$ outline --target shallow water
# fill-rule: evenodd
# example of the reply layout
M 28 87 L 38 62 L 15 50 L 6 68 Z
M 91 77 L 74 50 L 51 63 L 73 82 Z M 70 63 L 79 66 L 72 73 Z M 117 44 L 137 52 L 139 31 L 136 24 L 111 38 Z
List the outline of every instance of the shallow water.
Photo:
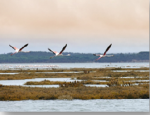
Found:
M 0 101 L 0 111 L 3 112 L 149 112 L 149 99 L 96 99 L 92 100 L 33 100 L 15 101 Z
M 129 80 L 132 82 L 149 82 L 149 80 Z
M 98 82 L 108 82 L 105 80 L 93 80 L 91 81 Z
M 95 84 L 87 84 L 84 86 L 95 87 L 108 87 L 108 85 Z
M 136 77 L 131 77 L 128 76 L 124 77 L 119 77 L 122 78 L 134 78 Z
M 38 81 L 36 82 L 41 81 L 47 80 L 54 81 L 62 81 L 69 82 L 78 81 L 82 81 L 80 80 L 75 80 L 77 79 L 74 80 L 70 78 L 33 78 L 35 79 L 30 79 L 16 80 L 0 80 L 0 84 L 5 85 L 15 85 L 19 86 L 17 85 L 21 86 L 25 84 L 26 82 L 33 81 Z
M 139 72 L 149 72 L 149 70 L 112 70 L 112 72 L 132 72 L 130 71 Z
M 21 86 L 30 87 L 34 87 L 47 88 L 58 88 L 60 86 L 58 85 L 23 85 Z
M 12 85 L 19 86 L 34 87 L 44 87 L 42 88 L 49 87 L 55 87 L 56 88 L 60 86 L 58 85 L 23 85 L 27 82 L 32 81 L 41 81 L 45 80 L 56 81 L 63 81 L 68 82 L 79 81 L 83 81 L 81 80 L 74 79 L 68 78 L 34 78 L 36 79 L 32 79 L 18 80 L 0 80 L 0 84 L 5 85 Z M 108 85 L 91 85 L 93 84 L 89 85 L 90 84 L 84 86 L 98 87 L 105 87 Z M 104 80 L 97 80 L 100 81 L 106 81 Z

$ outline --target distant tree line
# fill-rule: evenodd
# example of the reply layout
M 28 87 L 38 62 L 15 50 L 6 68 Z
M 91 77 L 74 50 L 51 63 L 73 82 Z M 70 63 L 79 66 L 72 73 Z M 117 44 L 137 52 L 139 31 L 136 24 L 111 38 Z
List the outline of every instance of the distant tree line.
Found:
M 64 52 L 63 55 L 71 54 L 69 55 L 71 56 L 63 56 L 55 57 L 51 59 L 50 60 L 50 56 L 53 56 L 53 54 L 49 52 L 43 52 L 37 51 L 39 52 L 33 52 L 25 53 L 21 52 L 12 56 L 10 54 L 12 53 L 4 54 L 0 54 L 0 63 L 66 63 L 83 62 L 148 62 L 149 60 L 149 52 L 130 53 L 121 53 L 111 54 L 109 55 L 114 55 L 113 57 L 109 57 L 101 58 L 100 60 L 96 61 L 94 60 L 98 58 L 98 57 L 93 55 L 92 53 L 80 53 Z

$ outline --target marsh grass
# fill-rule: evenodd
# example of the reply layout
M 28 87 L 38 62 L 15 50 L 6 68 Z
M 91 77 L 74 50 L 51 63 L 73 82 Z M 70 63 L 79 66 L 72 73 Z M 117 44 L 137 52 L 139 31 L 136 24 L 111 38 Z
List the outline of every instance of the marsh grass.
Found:
M 83 73 L 37 73 L 33 72 L 31 73 L 22 73 L 11 75 L 0 75 L 0 80 L 13 80 L 17 79 L 15 80 L 20 79 L 26 79 L 41 78 L 68 78 L 66 77 L 72 78 L 76 77 L 81 74 Z
M 25 85 L 60 85 L 61 87 L 65 86 L 63 87 L 73 86 L 71 87 L 83 86 L 85 84 L 106 84 L 109 82 L 101 82 L 89 80 L 81 81 L 67 82 L 57 81 L 53 81 L 46 80 L 37 82 L 31 81 L 29 81 L 24 84 Z
M 58 97 L 58 99 L 63 100 L 72 100 L 73 99 L 72 96 L 68 95 L 62 95 Z
M 55 85 L 53 84 L 57 85 L 61 84 L 65 84 L 67 82 L 54 81 L 45 80 L 43 81 L 38 82 L 30 81 L 25 83 L 24 85 Z
M 84 87 L 83 83 L 78 81 L 73 81 L 75 82 L 67 82 L 59 84 L 60 87 Z
M 138 99 L 140 98 L 145 99 L 149 98 L 149 89 L 144 87 L 146 86 L 145 85 L 141 85 L 139 86 L 122 87 L 120 86 L 108 87 L 104 88 L 98 87 L 69 87 L 51 88 L 40 88 L 34 87 L 36 88 L 30 87 L 12 86 L 6 86 L 0 87 L 0 100 L 26 100 L 30 99 L 35 100 L 40 100 L 59 99 L 68 99 L 70 96 L 70 98 L 75 99 Z M 69 97 L 67 97 L 68 95 Z
M 149 72 L 143 72 L 133 71 L 136 70 L 147 70 L 150 68 L 96 68 L 98 69 L 92 68 L 74 68 L 70 69 L 64 69 L 42 70 L 0 70 L 1 73 L 18 73 L 20 74 L 8 75 L 0 75 L 0 80 L 9 80 L 22 79 L 43 78 L 70 78 L 74 79 L 76 78 L 81 80 L 83 81 L 77 82 L 78 81 L 72 82 L 62 82 L 45 80 L 40 82 L 27 82 L 26 85 L 48 85 L 59 84 L 60 88 L 44 88 L 32 87 L 12 86 L 8 86 L 0 85 L 0 100 L 27 100 L 29 99 L 36 100 L 63 99 L 136 99 L 143 98 L 141 99 L 149 98 L 149 82 L 141 81 L 133 81 L 136 80 L 148 80 L 149 78 Z M 87 87 L 83 85 L 86 84 L 106 84 L 110 87 Z M 38 72 L 71 72 L 69 71 L 79 72 L 81 73 L 35 73 Z M 130 72 L 114 72 L 111 70 L 130 70 Z M 92 81 L 95 80 L 106 80 L 106 82 L 96 81 Z M 135 78 L 120 78 L 123 77 L 128 77 L 131 76 Z M 134 83 L 138 83 L 140 85 L 134 85 Z M 133 80 L 132 82 L 130 81 Z

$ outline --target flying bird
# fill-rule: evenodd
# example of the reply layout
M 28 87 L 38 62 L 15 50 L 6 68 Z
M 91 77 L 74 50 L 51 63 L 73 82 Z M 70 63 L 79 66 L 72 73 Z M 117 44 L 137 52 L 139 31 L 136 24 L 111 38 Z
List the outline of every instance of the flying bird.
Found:
M 103 57 L 110 57 L 114 55 L 106 55 L 106 53 L 110 48 L 112 44 L 110 44 L 105 51 L 103 55 L 97 54 L 92 54 L 95 56 L 99 56 L 99 58 L 95 60 L 97 61 L 98 60 Z
M 56 54 L 54 56 L 50 57 L 50 59 L 57 56 L 62 56 L 62 52 L 64 51 L 67 46 L 67 43 L 62 49 L 60 52 L 61 53 L 59 53 L 48 48 L 48 50 L 52 52 L 54 54 Z
M 13 48 L 15 51 L 15 52 L 11 54 L 11 56 L 16 53 L 22 52 L 22 49 L 28 46 L 28 44 L 25 44 L 24 46 L 19 49 L 10 45 L 9 46 Z

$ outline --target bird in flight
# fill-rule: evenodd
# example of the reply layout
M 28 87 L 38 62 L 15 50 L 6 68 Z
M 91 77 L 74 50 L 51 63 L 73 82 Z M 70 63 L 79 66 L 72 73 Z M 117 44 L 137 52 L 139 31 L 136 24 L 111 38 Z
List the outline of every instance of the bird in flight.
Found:
M 10 45 L 9 46 L 13 48 L 15 51 L 15 52 L 11 54 L 11 56 L 16 53 L 22 52 L 22 50 L 23 48 L 28 46 L 28 44 L 25 44 L 24 46 L 19 49 Z
M 64 51 L 67 46 L 67 43 L 62 49 L 60 52 L 61 53 L 55 52 L 57 51 L 52 51 L 52 50 L 48 48 L 48 50 L 52 52 L 54 54 L 56 54 L 54 56 L 50 57 L 50 59 L 57 56 L 62 56 L 62 52 Z
M 95 56 L 99 56 L 99 58 L 95 60 L 97 61 L 98 60 L 103 57 L 110 57 L 114 55 L 106 55 L 106 53 L 110 48 L 112 44 L 110 44 L 105 51 L 103 55 L 97 54 L 92 54 Z

